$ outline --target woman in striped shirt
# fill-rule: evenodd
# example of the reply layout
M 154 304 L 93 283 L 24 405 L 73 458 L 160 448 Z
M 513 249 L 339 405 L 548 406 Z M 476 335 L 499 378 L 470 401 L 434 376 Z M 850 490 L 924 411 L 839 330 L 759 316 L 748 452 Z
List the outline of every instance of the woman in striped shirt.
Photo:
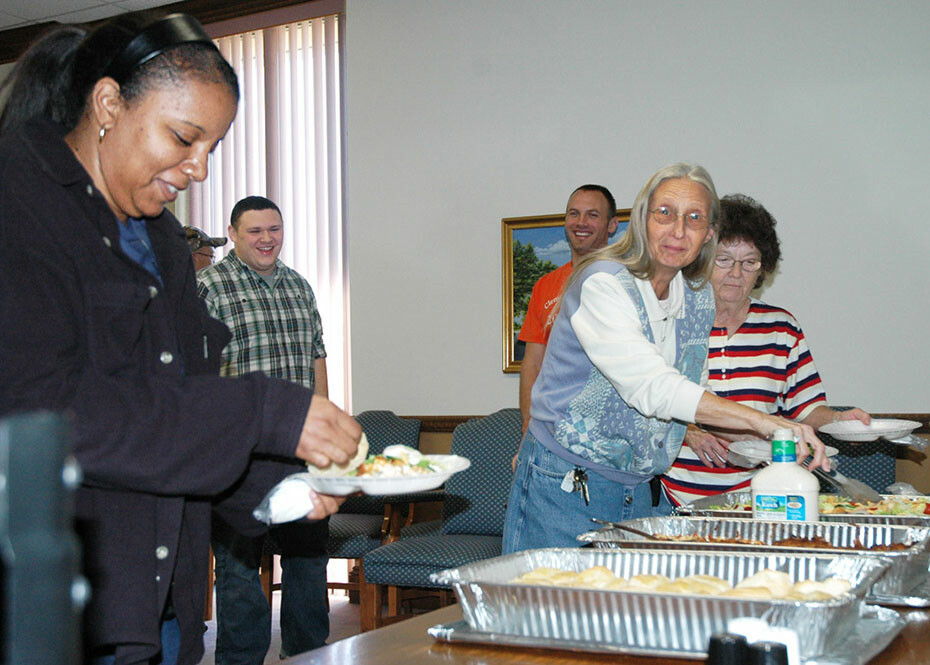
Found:
M 775 268 L 780 256 L 779 243 L 775 230 L 776 221 L 766 209 L 750 197 L 736 194 L 721 198 L 721 219 L 715 264 L 710 280 L 714 290 L 716 313 L 709 341 L 707 387 L 718 395 L 764 412 L 807 424 L 816 429 L 831 421 L 854 419 L 869 423 L 870 415 L 859 408 L 839 412 L 828 407 L 821 381 L 800 326 L 790 312 L 754 299 L 750 295 Z M 727 464 L 728 441 L 757 437 L 749 434 L 711 432 L 690 424 L 678 458 L 661 478 L 663 493 L 674 507 L 707 496 L 748 487 L 754 471 Z

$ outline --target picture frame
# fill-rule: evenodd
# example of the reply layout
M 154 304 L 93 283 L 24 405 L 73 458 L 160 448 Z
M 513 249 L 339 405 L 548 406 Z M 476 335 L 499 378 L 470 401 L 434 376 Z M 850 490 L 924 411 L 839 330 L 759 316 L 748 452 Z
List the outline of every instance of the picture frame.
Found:
M 501 219 L 502 231 L 502 367 L 503 373 L 519 373 L 525 345 L 518 338 L 532 289 L 539 277 L 563 265 L 571 260 L 570 248 L 564 234 L 565 213 L 548 215 L 505 218 Z M 617 209 L 618 229 L 610 236 L 609 243 L 614 242 L 625 233 L 630 217 L 630 209 Z

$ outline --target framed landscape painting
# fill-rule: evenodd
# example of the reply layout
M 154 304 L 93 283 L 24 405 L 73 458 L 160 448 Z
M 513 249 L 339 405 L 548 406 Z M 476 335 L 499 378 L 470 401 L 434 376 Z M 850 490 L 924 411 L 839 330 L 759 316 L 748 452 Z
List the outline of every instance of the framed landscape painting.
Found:
M 564 229 L 564 212 L 560 214 L 502 219 L 503 325 L 502 339 L 503 371 L 507 373 L 519 373 L 525 344 L 517 339 L 524 320 L 533 286 L 540 277 L 571 261 L 571 255 Z M 629 220 L 629 209 L 617 210 L 619 222 L 616 232 L 610 237 L 609 242 L 613 242 L 625 233 Z

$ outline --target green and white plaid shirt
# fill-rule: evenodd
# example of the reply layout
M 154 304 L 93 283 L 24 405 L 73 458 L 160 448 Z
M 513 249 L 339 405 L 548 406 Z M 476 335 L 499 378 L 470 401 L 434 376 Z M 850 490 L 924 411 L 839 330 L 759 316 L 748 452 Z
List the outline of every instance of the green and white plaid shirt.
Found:
M 314 389 L 314 360 L 326 357 L 322 336 L 322 326 L 313 292 L 307 280 L 278 259 L 271 288 L 264 278 L 245 264 L 231 250 L 223 260 L 197 272 L 199 295 L 204 301 L 210 314 L 227 325 L 232 334 L 232 340 L 222 353 L 221 375 L 235 376 L 260 370 L 269 376 L 289 380 Z

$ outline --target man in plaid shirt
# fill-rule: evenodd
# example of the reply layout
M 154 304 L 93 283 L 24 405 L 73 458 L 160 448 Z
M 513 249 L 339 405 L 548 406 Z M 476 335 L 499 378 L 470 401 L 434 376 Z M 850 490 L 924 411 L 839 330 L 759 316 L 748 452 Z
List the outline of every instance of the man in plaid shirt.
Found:
M 223 260 L 198 272 L 199 293 L 211 315 L 227 324 L 233 338 L 222 354 L 221 374 L 235 376 L 257 371 L 305 385 L 319 395 L 328 396 L 322 327 L 314 295 L 308 281 L 278 259 L 283 239 L 283 223 L 279 208 L 267 198 L 252 195 L 234 205 L 228 232 L 235 247 Z M 262 665 L 270 645 L 271 612 L 261 587 L 258 569 L 265 539 L 242 536 L 216 517 L 211 535 L 215 559 L 217 614 L 216 665 Z M 271 536 L 281 549 L 282 585 L 280 616 L 283 658 L 324 645 L 330 627 L 326 603 L 326 579 L 328 520 L 313 523 L 299 522 L 272 527 Z

